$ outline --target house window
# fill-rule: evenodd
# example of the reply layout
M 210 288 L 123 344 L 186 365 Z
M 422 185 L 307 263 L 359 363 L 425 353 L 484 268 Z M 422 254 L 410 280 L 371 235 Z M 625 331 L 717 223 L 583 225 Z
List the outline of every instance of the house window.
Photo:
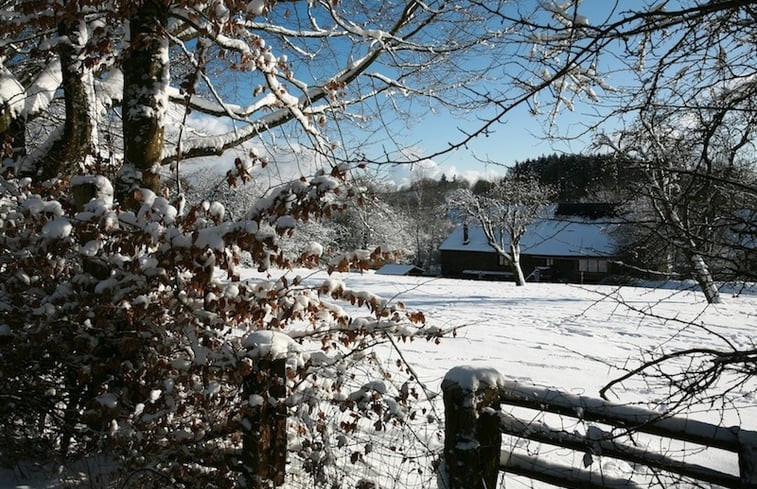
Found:
M 600 273 L 607 273 L 607 260 L 591 259 L 579 259 L 579 272 Z
M 552 258 L 547 258 L 546 261 L 546 266 L 550 267 L 554 265 L 554 259 Z

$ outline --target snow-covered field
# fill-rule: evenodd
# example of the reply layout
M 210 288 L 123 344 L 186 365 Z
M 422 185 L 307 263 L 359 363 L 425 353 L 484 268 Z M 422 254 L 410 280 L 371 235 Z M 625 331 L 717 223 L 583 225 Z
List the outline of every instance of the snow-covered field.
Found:
M 723 304 L 706 306 L 700 293 L 682 290 L 552 284 L 530 284 L 526 287 L 516 287 L 510 283 L 388 276 L 368 274 L 336 274 L 350 288 L 364 290 L 405 303 L 407 307 L 424 311 L 431 326 L 457 329 L 457 335 L 443 340 L 440 345 L 420 340 L 401 344 L 403 353 L 412 364 L 419 377 L 431 391 L 438 392 L 442 378 L 449 369 L 458 365 L 493 367 L 510 379 L 554 387 L 576 394 L 598 397 L 599 389 L 622 372 L 618 367 L 632 366 L 644 355 L 700 346 L 726 348 L 725 339 L 738 348 L 754 347 L 757 330 L 757 287 L 723 295 Z M 688 413 L 693 418 L 728 425 L 739 424 L 748 429 L 757 430 L 757 402 L 753 383 L 735 396 L 738 409 L 724 411 L 701 408 Z M 647 402 L 657 394 L 639 380 L 628 384 L 627 388 L 614 390 L 617 402 Z M 0 482 L 0 487 L 44 487 L 33 482 L 15 479 L 8 474 Z M 735 471 L 735 461 L 714 457 L 716 468 Z M 530 487 L 528 482 L 508 479 L 507 487 Z M 396 353 L 387 352 L 387 365 L 396 361 Z M 647 405 L 654 409 L 666 409 L 659 405 Z M 436 409 L 441 409 L 441 401 L 436 399 Z M 325 279 L 325 274 L 308 280 Z
M 598 397 L 598 389 L 622 373 L 618 368 L 652 351 L 665 352 L 698 346 L 727 348 L 724 343 L 704 329 L 721 334 L 738 348 L 754 347 L 757 330 L 757 288 L 743 290 L 736 294 L 723 293 L 723 304 L 707 305 L 699 292 L 686 290 L 559 284 L 530 284 L 525 287 L 515 287 L 513 283 L 388 276 L 372 274 L 337 274 L 351 288 L 371 291 L 386 298 L 393 298 L 425 313 L 430 325 L 445 328 L 458 328 L 456 337 L 445 338 L 439 345 L 421 341 L 404 344 L 403 349 L 423 381 L 437 391 L 445 372 L 457 365 L 469 365 L 494 368 L 510 379 L 557 387 L 573 393 Z M 629 402 L 647 399 L 647 392 L 638 386 L 626 391 L 617 391 L 617 401 Z M 757 430 L 757 416 L 742 418 L 741 423 Z M 744 392 L 745 405 L 757 406 L 750 392 Z
M 600 388 L 623 373 L 622 366 L 635 366 L 642 357 L 694 347 L 728 348 L 724 341 L 712 333 L 717 333 L 737 348 L 754 348 L 757 331 L 757 287 L 737 292 L 724 290 L 722 305 L 707 305 L 698 291 L 658 288 L 533 284 L 516 288 L 512 283 L 349 274 L 339 275 L 350 288 L 369 290 L 384 297 L 394 297 L 409 306 L 425 311 L 430 325 L 444 328 L 459 327 L 456 337 L 447 338 L 438 345 L 422 341 L 402 344 L 404 355 L 412 362 L 419 377 L 435 392 L 439 392 L 441 380 L 450 368 L 460 365 L 495 368 L 509 379 L 553 387 L 575 394 L 597 397 Z M 735 394 L 738 409 L 724 411 L 700 405 L 686 414 L 692 418 L 726 426 L 739 425 L 746 429 L 757 430 L 757 381 Z M 668 407 L 651 401 L 665 393 L 654 390 L 640 379 L 614 390 L 611 400 L 621 403 L 638 403 L 647 408 L 664 412 Z M 735 455 L 716 450 L 709 450 L 703 454 L 687 456 L 687 460 L 738 474 Z M 505 487 L 531 487 L 531 481 L 508 477 Z M 629 467 L 619 466 L 615 472 L 619 476 L 627 475 Z M 602 469 L 611 471 L 615 462 L 609 461 Z M 681 447 L 665 446 L 662 451 L 674 451 Z M 571 462 L 581 465 L 579 453 Z M 441 413 L 441 400 L 436 399 L 437 408 Z

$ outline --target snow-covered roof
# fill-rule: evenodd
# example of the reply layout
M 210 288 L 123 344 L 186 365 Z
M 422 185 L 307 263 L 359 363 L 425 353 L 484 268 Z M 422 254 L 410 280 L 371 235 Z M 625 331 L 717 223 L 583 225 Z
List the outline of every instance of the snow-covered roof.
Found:
M 609 232 L 617 225 L 603 221 L 547 219 L 541 219 L 529 226 L 522 239 L 520 248 L 523 255 L 575 257 L 598 257 L 615 255 L 617 242 Z M 438 248 L 443 251 L 495 252 L 489 244 L 480 226 L 468 225 L 468 244 L 463 244 L 463 226 L 458 226 Z
M 422 269 L 414 265 L 410 264 L 385 264 L 375 272 L 378 274 L 387 275 L 407 275 L 412 272 L 421 273 L 424 271 Z

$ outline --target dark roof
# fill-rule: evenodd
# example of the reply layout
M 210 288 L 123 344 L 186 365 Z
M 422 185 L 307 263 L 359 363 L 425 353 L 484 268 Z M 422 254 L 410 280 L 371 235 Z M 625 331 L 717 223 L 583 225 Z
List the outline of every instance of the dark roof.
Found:
M 590 219 L 597 219 L 609 217 L 618 217 L 618 205 L 613 203 L 559 203 L 555 211 L 555 216 L 575 216 Z
M 408 264 L 385 264 L 375 272 L 378 274 L 387 275 L 400 275 L 421 274 L 425 273 L 423 269 L 414 265 Z

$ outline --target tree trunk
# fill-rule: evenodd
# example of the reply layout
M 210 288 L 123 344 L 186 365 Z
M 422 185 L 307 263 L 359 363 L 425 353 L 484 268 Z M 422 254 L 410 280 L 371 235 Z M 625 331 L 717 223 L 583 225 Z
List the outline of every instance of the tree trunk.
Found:
M 671 232 L 672 236 L 671 244 L 685 256 L 691 268 L 690 272 L 702 291 L 708 303 L 720 303 L 719 292 L 706 262 L 696 242 L 692 237 L 690 228 L 682 218 L 672 201 L 663 190 L 663 186 L 654 179 L 652 175 L 648 175 L 651 184 L 649 196 L 658 216 Z
M 130 45 L 125 54 L 123 61 L 124 83 L 122 107 L 123 117 L 124 151 L 125 162 L 121 177 L 122 183 L 129 187 L 125 191 L 130 191 L 139 186 L 159 192 L 160 182 L 158 167 L 162 154 L 164 135 L 163 116 L 167 103 L 167 89 L 169 80 L 168 59 L 168 40 L 164 32 L 167 21 L 167 9 L 164 2 L 157 0 L 145 0 L 130 18 Z
M 666 277 L 669 281 L 674 277 L 675 273 L 675 253 L 674 248 L 669 244 L 666 248 Z
M 65 120 L 62 134 L 59 134 L 47 153 L 32 171 L 38 177 L 43 180 L 63 176 L 69 176 L 77 173 L 88 155 L 92 150 L 95 131 L 95 121 L 91 113 L 94 102 L 94 90 L 92 73 L 81 60 L 79 46 L 82 41 L 83 33 L 79 29 L 87 28 L 74 21 L 60 23 L 58 27 L 58 33 L 61 37 L 68 38 L 69 42 L 60 42 L 58 50 L 61 67 L 62 85 L 65 103 Z
M 520 264 L 520 255 L 519 244 L 510 244 L 510 254 L 512 258 L 511 263 L 512 272 L 514 276 L 514 279 L 517 286 L 522 286 L 526 285 L 526 281 Z
M 699 285 L 708 303 L 713 304 L 721 302 L 718 289 L 715 283 L 709 268 L 701 255 L 690 250 L 684 250 L 692 269 L 692 274 Z
M 719 292 L 704 257 L 698 252 L 697 244 L 691 237 L 686 235 L 686 228 L 678 213 L 667 200 L 665 201 L 668 223 L 681 240 L 681 245 L 677 246 L 687 259 L 689 263 L 693 277 L 699 285 L 708 303 L 712 304 L 720 302 Z

